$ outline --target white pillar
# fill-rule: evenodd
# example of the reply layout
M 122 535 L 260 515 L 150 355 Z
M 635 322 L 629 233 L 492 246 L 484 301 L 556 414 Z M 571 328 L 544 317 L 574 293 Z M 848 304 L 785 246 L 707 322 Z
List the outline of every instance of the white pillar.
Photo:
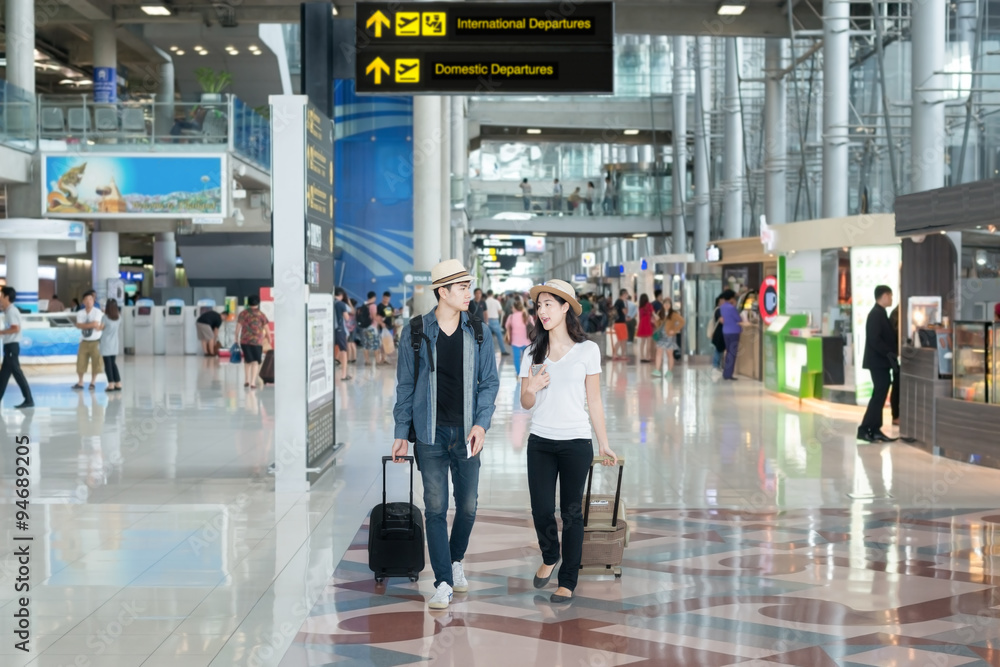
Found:
M 823 0 L 824 27 L 823 90 L 823 165 L 822 217 L 845 217 L 848 212 L 849 130 L 849 70 L 850 56 L 849 47 L 849 0 Z
M 970 63 L 974 64 L 975 52 L 975 39 L 979 6 L 978 0 L 959 0 L 957 9 L 955 41 L 965 42 L 970 58 Z M 974 121 L 970 124 L 964 162 L 962 166 L 962 182 L 966 183 L 980 180 L 978 167 L 979 161 L 979 155 L 977 123 Z M 953 141 L 956 147 L 956 156 L 960 155 L 964 134 L 964 121 L 955 132 Z M 959 168 L 958 163 L 951 166 L 952 176 L 951 185 L 958 184 L 956 180 Z
M 35 43 L 35 13 L 33 0 L 6 0 L 5 22 L 6 62 L 6 78 L 7 82 L 33 95 L 35 91 L 34 47 Z
M 688 60 L 687 56 L 688 40 L 683 36 L 673 36 L 672 41 L 673 69 L 672 85 L 673 133 L 673 166 L 672 192 L 673 212 L 672 243 L 673 253 L 687 253 L 687 241 L 685 215 L 687 148 L 687 92 Z
M 449 98 L 441 97 L 441 138 L 440 142 L 441 178 L 439 189 L 441 200 L 441 212 L 442 212 L 440 233 L 441 237 L 441 253 L 442 259 L 453 258 L 451 223 L 451 118 L 451 103 Z
M 107 297 L 107 279 L 119 277 L 119 234 L 115 231 L 94 231 L 91 238 L 92 250 L 92 287 L 97 293 L 98 301 L 102 303 Z
M 743 234 L 743 189 L 744 155 L 742 118 L 739 94 L 739 72 L 737 58 L 737 38 L 726 38 L 725 89 L 725 103 L 724 164 L 724 183 L 723 224 L 724 238 L 729 239 L 741 238 Z
M 171 56 L 157 49 L 158 53 L 166 59 L 159 67 L 159 80 L 156 98 L 157 105 L 154 117 L 154 135 L 158 136 L 167 135 L 173 126 L 175 90 L 175 71 Z
M 93 68 L 111 68 L 111 78 L 113 90 L 117 91 L 117 48 L 116 27 L 114 21 L 98 21 L 93 23 Z M 115 92 L 113 100 L 117 102 L 117 92 Z M 95 84 L 94 94 L 96 98 L 97 88 Z
M 911 5 L 912 89 L 911 134 L 912 138 L 911 187 L 912 193 L 944 187 L 944 147 L 946 138 L 942 89 L 946 86 L 943 78 L 935 73 L 943 70 L 944 62 L 946 29 L 948 24 L 947 7 L 945 0 L 922 0 Z
M 39 261 L 37 240 L 6 240 L 6 284 L 14 288 L 17 293 L 17 307 L 30 312 L 38 312 L 38 273 Z
M 784 79 L 781 74 L 786 65 L 787 55 L 786 40 L 776 38 L 766 39 L 765 52 L 765 76 L 766 80 L 765 95 L 765 216 L 768 224 L 780 224 L 786 222 L 786 163 L 787 157 L 786 136 L 786 93 Z
M 451 101 L 451 168 L 453 176 L 458 183 L 460 188 L 458 194 L 464 203 L 467 196 L 468 162 L 468 146 L 467 125 L 465 113 L 465 96 L 452 96 Z M 453 255 L 468 266 L 468 259 L 465 255 L 465 226 L 453 228 Z
M 176 283 L 176 241 L 174 232 L 156 233 L 154 244 L 154 274 L 153 287 L 159 288 L 174 287 Z
M 711 37 L 696 37 L 697 56 L 695 89 L 694 148 L 694 213 L 695 217 L 693 246 L 692 250 L 696 261 L 704 261 L 704 254 L 709 242 L 711 210 L 710 193 L 710 126 L 712 47 Z
M 413 103 L 413 161 L 414 249 L 414 271 L 428 271 L 441 259 L 441 198 L 439 194 L 441 171 L 440 136 L 442 128 L 440 127 L 442 98 L 437 96 L 415 96 Z M 435 307 L 436 301 L 428 288 L 421 294 L 415 294 L 413 314 L 423 314 Z

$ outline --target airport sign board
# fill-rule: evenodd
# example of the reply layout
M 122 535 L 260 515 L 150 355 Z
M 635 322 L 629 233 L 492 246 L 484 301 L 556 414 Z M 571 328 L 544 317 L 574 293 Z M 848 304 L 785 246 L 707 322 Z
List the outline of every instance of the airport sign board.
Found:
M 612 3 L 361 3 L 357 3 L 356 91 L 362 94 L 431 94 L 613 93 L 614 11 Z

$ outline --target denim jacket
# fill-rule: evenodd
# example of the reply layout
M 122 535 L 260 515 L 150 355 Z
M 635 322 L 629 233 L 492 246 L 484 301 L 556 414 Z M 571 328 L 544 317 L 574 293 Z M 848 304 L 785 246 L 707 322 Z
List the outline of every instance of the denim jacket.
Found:
M 414 384 L 414 355 L 411 344 L 411 330 L 408 325 L 403 327 L 399 344 L 397 368 L 396 402 L 393 410 L 395 439 L 406 439 L 412 419 L 418 443 L 433 443 L 437 428 L 437 371 L 431 368 L 427 340 L 421 345 L 419 356 L 420 367 L 416 388 Z M 462 312 L 460 326 L 464 334 L 463 346 L 464 360 L 464 424 L 466 434 L 477 425 L 488 431 L 494 411 L 499 382 L 490 329 L 483 323 L 483 343 L 479 346 L 468 313 Z M 429 340 L 435 363 L 437 363 L 437 340 L 440 330 L 434 310 L 423 316 L 423 330 Z

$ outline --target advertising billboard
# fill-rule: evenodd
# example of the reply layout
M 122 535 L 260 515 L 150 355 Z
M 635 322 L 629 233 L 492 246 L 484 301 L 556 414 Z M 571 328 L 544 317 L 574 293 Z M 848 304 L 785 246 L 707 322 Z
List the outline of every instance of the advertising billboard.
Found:
M 44 154 L 42 161 L 43 200 L 42 210 L 45 217 L 96 218 L 188 218 L 212 216 L 225 217 L 227 208 L 223 190 L 224 176 L 223 156 L 185 155 L 60 154 Z

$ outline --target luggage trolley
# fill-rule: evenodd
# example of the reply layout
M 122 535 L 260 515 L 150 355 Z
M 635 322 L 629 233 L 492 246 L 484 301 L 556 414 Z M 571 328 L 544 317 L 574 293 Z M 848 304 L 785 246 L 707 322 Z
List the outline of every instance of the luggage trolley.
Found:
M 619 457 L 617 462 L 618 470 L 616 491 L 614 495 L 592 495 L 591 491 L 594 467 L 601 465 L 605 457 L 594 457 L 590 468 L 584 500 L 584 539 L 580 573 L 586 575 L 606 575 L 613 574 L 617 580 L 623 575 L 621 565 L 625 548 L 629 545 L 629 528 L 625 503 L 621 498 L 621 489 L 625 458 Z

